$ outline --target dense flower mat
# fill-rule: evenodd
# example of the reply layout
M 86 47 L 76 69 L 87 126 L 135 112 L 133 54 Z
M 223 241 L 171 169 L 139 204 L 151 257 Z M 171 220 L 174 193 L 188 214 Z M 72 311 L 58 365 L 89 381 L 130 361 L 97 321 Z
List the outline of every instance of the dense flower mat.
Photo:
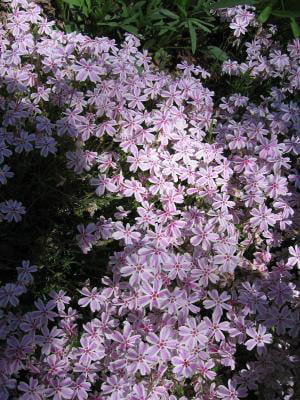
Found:
M 18 280 L 0 287 L 0 399 L 40 400 L 45 399 L 159 400 L 194 399 L 200 400 L 254 398 L 275 400 L 296 399 L 299 368 L 299 290 L 298 270 L 300 266 L 299 227 L 300 181 L 298 156 L 300 152 L 300 116 L 296 96 L 300 86 L 300 40 L 294 39 L 285 50 L 273 38 L 275 27 L 264 29 L 255 21 L 255 10 L 250 7 L 238 7 L 222 14 L 239 38 L 251 23 L 256 33 L 252 41 L 246 44 L 246 58 L 242 64 L 232 59 L 223 63 L 223 75 L 240 76 L 246 74 L 255 79 L 274 82 L 272 89 L 257 101 L 235 93 L 214 104 L 213 93 L 204 85 L 210 71 L 182 62 L 174 73 L 157 71 L 146 51 L 138 51 L 139 40 L 129 34 L 119 48 L 113 40 L 63 33 L 43 17 L 39 6 L 25 0 L 14 0 L 9 3 L 11 11 L 0 26 L 0 181 L 3 186 L 13 180 L 14 173 L 9 166 L 10 157 L 15 153 L 39 152 L 43 158 L 56 153 L 62 141 L 67 148 L 66 163 L 75 173 L 86 177 L 98 196 L 110 194 L 119 198 L 132 198 L 132 208 L 119 207 L 113 216 L 105 216 L 78 226 L 77 238 L 80 248 L 87 254 L 98 241 L 119 240 L 121 250 L 111 255 L 109 266 L 113 277 L 104 277 L 98 287 L 82 287 L 78 305 L 64 291 L 50 292 L 48 299 L 36 299 L 30 311 L 19 299 L 30 287 L 36 267 L 26 260 L 17 268 Z M 17 192 L 16 199 L 5 199 L 0 205 L 1 224 L 20 222 L 27 206 L 19 202 Z

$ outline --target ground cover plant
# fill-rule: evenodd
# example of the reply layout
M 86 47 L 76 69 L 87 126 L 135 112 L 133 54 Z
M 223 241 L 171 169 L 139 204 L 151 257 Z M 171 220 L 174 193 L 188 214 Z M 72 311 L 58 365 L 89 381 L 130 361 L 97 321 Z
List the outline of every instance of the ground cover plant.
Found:
M 299 397 L 299 279 L 300 257 L 299 234 L 299 188 L 300 119 L 299 106 L 300 68 L 300 39 L 293 39 L 286 45 L 277 40 L 276 25 L 262 26 L 256 18 L 255 9 L 246 5 L 217 12 L 240 45 L 249 27 L 253 33 L 240 49 L 237 59 L 225 59 L 220 72 L 229 85 L 220 99 L 210 88 L 210 70 L 183 61 L 172 71 L 159 70 L 136 36 L 127 34 L 121 44 L 107 37 L 90 37 L 81 33 L 64 33 L 42 15 L 40 7 L 26 0 L 8 1 L 0 28 L 0 181 L 3 187 L 0 209 L 1 225 L 10 238 L 2 241 L 10 244 L 20 228 L 26 237 L 32 228 L 38 252 L 18 242 L 18 255 L 24 247 L 28 252 L 15 265 L 15 280 L 3 276 L 0 291 L 0 398 L 28 400 L 53 399 L 135 400 L 292 399 Z M 55 264 L 55 247 L 65 236 L 82 253 L 79 258 L 71 244 L 67 248 L 69 285 L 59 288 L 60 278 L 54 275 L 54 288 L 48 294 L 42 288 L 48 260 L 35 255 L 47 246 Z M 46 236 L 47 226 L 34 227 L 30 218 L 49 210 L 55 222 Z M 82 267 L 88 268 L 88 261 L 99 265 L 98 274 L 81 273 Z M 234 83 L 240 86 L 241 92 L 230 91 Z M 49 202 L 43 205 L 44 194 L 49 190 Z M 62 274 L 61 265 L 52 265 L 58 274 Z
M 279 27 L 281 35 L 287 37 L 299 37 L 300 33 L 299 23 L 300 13 L 300 8 L 298 0 L 224 0 L 220 1 L 200 0 L 196 1 L 186 0 L 142 0 L 135 2 L 128 0 L 55 0 L 53 3 L 57 11 L 56 15 L 63 20 L 65 31 L 80 31 L 93 36 L 106 36 L 119 40 L 123 39 L 124 32 L 132 33 L 140 38 L 142 47 L 153 55 L 154 61 L 163 68 L 175 66 L 181 56 L 198 56 L 203 62 L 203 58 L 209 58 L 211 62 L 226 59 L 228 45 L 227 41 L 233 38 L 228 33 L 228 26 L 219 23 L 219 13 L 226 9 L 237 10 L 239 5 L 255 5 L 258 19 L 261 23 L 274 23 Z M 251 7 L 243 8 L 244 14 L 237 18 L 241 30 L 245 30 L 253 19 L 251 12 Z M 235 36 L 240 36 L 240 32 L 237 28 Z M 236 25 L 236 20 L 232 18 L 231 23 Z

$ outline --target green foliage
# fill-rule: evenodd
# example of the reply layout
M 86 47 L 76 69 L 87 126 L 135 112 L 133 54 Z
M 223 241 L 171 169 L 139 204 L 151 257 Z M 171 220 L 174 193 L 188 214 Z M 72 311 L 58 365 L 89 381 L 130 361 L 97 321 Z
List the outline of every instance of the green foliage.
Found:
M 182 49 L 188 49 L 194 54 L 198 51 L 199 42 L 203 42 L 204 37 L 217 29 L 215 25 L 215 17 L 210 14 L 210 2 L 206 0 L 193 1 L 189 0 L 142 0 L 135 2 L 128 0 L 56 0 L 60 11 L 60 15 L 63 19 L 67 30 L 77 29 L 95 36 L 99 35 L 113 37 L 120 40 L 125 32 L 132 33 L 141 39 L 145 48 L 150 50 L 157 59 L 165 56 L 161 50 L 168 51 L 173 48 Z
M 258 2 L 258 0 L 221 0 L 215 3 L 213 2 L 210 3 L 212 3 L 210 8 L 213 9 L 230 8 L 242 5 L 256 5 Z
M 26 207 L 26 213 L 21 223 L 2 223 L 0 235 L 0 283 L 15 280 L 15 268 L 20 265 L 21 261 L 27 259 L 39 267 L 38 271 L 35 275 L 34 292 L 36 296 L 46 294 L 52 289 L 67 289 L 70 294 L 77 287 L 81 287 L 88 278 L 95 284 L 99 284 L 101 277 L 105 274 L 109 257 L 119 246 L 114 242 L 103 242 L 90 254 L 84 255 L 78 246 L 75 237 L 78 224 L 82 223 L 86 225 L 91 218 L 91 211 L 95 201 L 97 205 L 96 216 L 104 215 L 112 216 L 121 200 L 109 195 L 96 198 L 88 182 L 83 180 L 72 171 L 67 169 L 66 164 L 65 150 L 70 148 L 70 143 L 65 143 L 63 138 L 59 138 L 59 153 L 55 156 L 49 156 L 45 158 L 33 152 L 29 155 L 25 154 L 15 154 L 10 159 L 10 164 L 15 174 L 1 190 L 0 201 L 16 197 Z

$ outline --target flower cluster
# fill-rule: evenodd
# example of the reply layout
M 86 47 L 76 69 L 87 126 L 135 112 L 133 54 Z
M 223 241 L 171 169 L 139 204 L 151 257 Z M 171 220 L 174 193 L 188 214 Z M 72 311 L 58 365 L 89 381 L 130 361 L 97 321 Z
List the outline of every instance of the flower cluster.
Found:
M 54 399 L 93 400 L 174 400 L 184 394 L 180 399 L 211 400 L 215 399 L 236 400 L 257 393 L 265 399 L 293 399 L 296 395 L 300 320 L 297 275 L 300 264 L 299 230 L 300 178 L 297 157 L 300 151 L 300 109 L 294 98 L 299 85 L 298 76 L 300 52 L 299 40 L 293 40 L 286 54 L 272 46 L 272 33 L 259 31 L 254 42 L 247 46 L 247 61 L 241 65 L 233 60 L 223 64 L 224 73 L 245 73 L 275 80 L 271 92 L 254 101 L 236 92 L 214 104 L 213 93 L 203 84 L 208 73 L 200 67 L 181 63 L 176 72 L 169 74 L 156 70 L 147 53 L 138 50 L 139 40 L 129 34 L 119 48 L 113 40 L 59 32 L 42 15 L 38 6 L 26 0 L 11 0 L 11 12 L 0 28 L 0 104 L 3 121 L 0 132 L 1 184 L 13 176 L 5 161 L 13 153 L 27 153 L 36 150 L 44 157 L 57 152 L 62 138 L 67 138 L 71 144 L 66 153 L 67 167 L 88 179 L 97 196 L 114 195 L 122 204 L 110 218 L 106 216 L 78 226 L 78 244 L 85 254 L 101 240 L 117 240 L 121 249 L 111 255 L 109 264 L 111 275 L 104 277 L 99 287 L 83 287 L 77 304 L 63 291 L 51 292 L 49 300 L 36 299 L 33 310 L 14 309 L 32 281 L 36 267 L 25 260 L 18 269 L 17 283 L 8 283 L 0 288 L 0 338 L 4 343 L 0 355 L 0 398 L 28 400 Z M 18 201 L 9 200 L 0 204 L 0 217 L 8 221 L 19 221 L 25 209 Z M 245 7 L 235 14 L 238 23 Z M 131 209 L 125 207 L 126 199 L 131 199 Z M 248 15 L 247 24 L 255 19 Z
M 222 20 L 230 23 L 229 26 L 233 31 L 233 35 L 237 38 L 244 35 L 250 27 L 256 27 L 259 25 L 256 19 L 255 8 L 251 6 L 238 6 L 230 8 L 219 9 L 215 10 L 215 13 L 220 16 Z

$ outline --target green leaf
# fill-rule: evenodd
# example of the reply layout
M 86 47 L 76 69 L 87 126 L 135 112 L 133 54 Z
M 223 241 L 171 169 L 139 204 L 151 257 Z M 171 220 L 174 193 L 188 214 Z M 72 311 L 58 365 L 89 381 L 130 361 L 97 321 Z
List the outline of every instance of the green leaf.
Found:
M 89 13 L 91 12 L 92 8 L 92 4 L 91 0 L 85 0 L 85 4 Z
M 271 14 L 272 10 L 272 5 L 269 5 L 265 7 L 259 15 L 258 17 L 258 21 L 262 23 L 265 23 L 268 19 Z
M 64 28 L 66 32 L 66 33 L 70 33 L 74 31 L 73 26 L 70 24 L 66 24 L 65 23 Z
M 278 11 L 274 10 L 276 11 L 272 11 L 272 15 L 279 17 L 288 18 L 295 18 L 300 17 L 300 9 L 299 11 L 295 10 L 290 10 Z
M 84 0 L 62 0 L 66 3 L 72 6 L 80 7 L 84 6 Z
M 199 28 L 208 33 L 212 32 L 211 31 L 211 29 L 210 29 L 205 25 L 203 25 L 205 24 L 199 21 L 201 20 L 194 19 L 193 18 L 191 22 Z M 213 26 L 214 25 L 208 24 L 209 26 Z
M 291 18 L 290 22 L 290 26 L 292 31 L 295 38 L 299 38 L 300 36 L 300 28 L 296 20 L 294 19 L 296 18 Z
M 223 61 L 227 60 L 229 57 L 227 53 L 220 48 L 215 46 L 208 46 L 205 48 L 205 52 L 216 59 L 216 60 Z
M 102 26 L 115 27 L 119 27 L 121 26 L 121 22 L 117 22 L 111 21 L 113 22 L 98 22 L 97 25 Z
M 120 27 L 126 31 L 133 34 L 137 36 L 139 35 L 138 29 L 135 26 L 131 25 L 121 24 Z
M 185 9 L 181 6 L 178 4 L 177 5 L 178 9 L 181 11 L 185 18 L 186 16 L 187 18 L 187 13 Z
M 241 5 L 250 5 L 257 4 L 257 0 L 222 0 L 215 3 L 213 3 L 210 7 L 210 9 L 229 8 L 234 7 Z
M 192 52 L 194 55 L 196 50 L 197 38 L 196 31 L 191 21 L 189 20 L 188 19 L 188 24 L 191 41 L 192 47 Z
M 179 19 L 179 16 L 173 12 L 166 9 L 161 9 L 160 12 L 162 15 L 169 17 L 173 19 Z
M 197 18 L 189 18 L 192 22 L 194 24 L 199 24 L 204 25 L 208 27 L 213 27 L 215 26 L 211 23 L 201 20 Z

